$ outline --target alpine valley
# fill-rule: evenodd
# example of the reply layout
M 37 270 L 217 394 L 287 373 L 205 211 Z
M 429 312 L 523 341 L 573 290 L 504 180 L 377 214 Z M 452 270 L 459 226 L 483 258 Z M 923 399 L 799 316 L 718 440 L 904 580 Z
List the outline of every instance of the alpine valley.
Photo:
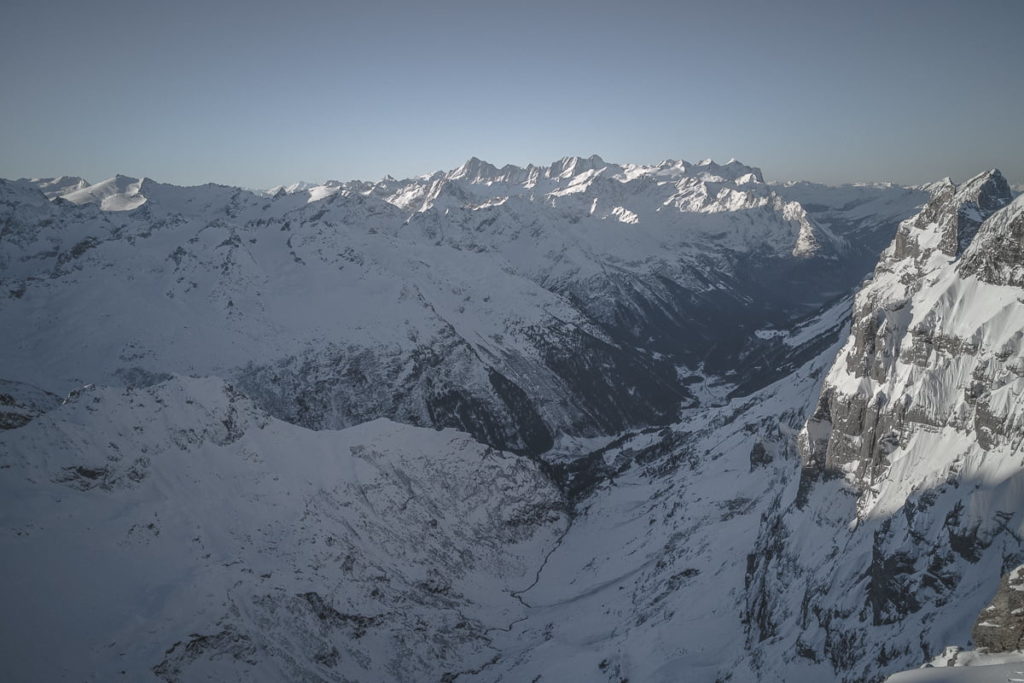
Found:
M 95 184 L 73 177 L 0 181 L 0 637 L 5 681 L 731 681 L 956 681 L 1024 679 L 1024 372 L 1024 203 L 995 169 L 956 185 L 766 183 L 759 169 L 734 161 L 621 166 L 593 156 L 522 168 L 471 159 L 455 170 L 403 180 L 302 183 L 260 192 L 218 185 L 183 187 L 121 176 Z

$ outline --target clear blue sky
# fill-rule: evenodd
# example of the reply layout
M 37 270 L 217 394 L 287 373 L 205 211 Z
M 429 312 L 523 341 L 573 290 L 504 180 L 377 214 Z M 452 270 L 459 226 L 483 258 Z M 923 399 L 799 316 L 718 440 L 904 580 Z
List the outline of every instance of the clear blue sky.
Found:
M 1016 184 L 1024 181 L 1024 0 L 654 1 L 535 2 L 524 0 L 447 2 L 206 0 L 6 0 L 0 27 L 0 177 L 81 175 L 94 182 L 119 172 L 182 184 L 213 182 L 263 187 L 289 181 L 409 176 L 458 165 L 473 154 L 497 164 L 546 163 L 565 155 L 597 153 L 614 161 L 655 162 L 667 158 L 739 160 L 761 166 L 769 179 L 926 181 L 950 174 L 955 180 L 997 166 Z

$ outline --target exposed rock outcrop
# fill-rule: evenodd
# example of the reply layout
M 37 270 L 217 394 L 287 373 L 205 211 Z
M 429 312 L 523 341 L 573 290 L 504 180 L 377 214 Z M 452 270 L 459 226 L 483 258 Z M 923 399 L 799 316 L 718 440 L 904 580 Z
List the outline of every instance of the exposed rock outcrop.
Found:
M 1007 208 L 1012 196 L 1008 184 L 997 170 L 978 175 L 959 187 L 949 184 L 941 188 L 918 216 L 901 224 L 892 245 L 883 255 L 872 279 L 856 296 L 851 342 L 842 352 L 816 412 L 804 436 L 805 476 L 815 479 L 842 473 L 862 489 L 871 486 L 891 463 L 889 455 L 907 442 L 912 430 L 907 425 L 940 428 L 945 425 L 961 426 L 973 421 L 987 443 L 1001 430 L 1003 416 L 990 413 L 987 392 L 1002 385 L 1004 375 L 1017 369 L 1019 341 L 1004 329 L 993 330 L 1000 338 L 986 340 L 986 330 L 966 319 L 959 325 L 950 316 L 964 317 L 965 298 L 959 278 L 981 271 L 1006 275 L 1006 262 L 1015 263 L 1014 249 L 1024 246 L 1024 231 L 1014 239 L 1014 225 L 1022 220 L 1016 205 Z M 977 379 L 966 388 L 935 393 L 928 389 L 949 386 L 949 377 L 968 371 Z M 964 247 L 948 248 L 950 234 Z
M 1003 652 L 1024 650 L 1024 564 L 1012 570 L 1002 578 L 998 590 L 989 605 L 982 610 L 974 627 L 972 636 L 975 646 L 991 652 Z

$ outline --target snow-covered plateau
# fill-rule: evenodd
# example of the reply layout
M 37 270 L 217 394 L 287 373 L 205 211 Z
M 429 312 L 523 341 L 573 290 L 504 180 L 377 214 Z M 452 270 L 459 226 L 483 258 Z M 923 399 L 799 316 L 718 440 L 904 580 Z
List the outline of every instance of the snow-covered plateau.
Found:
M 621 166 L 594 157 L 567 157 L 547 166 L 497 167 L 475 158 L 456 169 L 404 180 L 301 183 L 258 192 L 217 185 L 181 187 L 121 175 L 96 184 L 70 177 L 0 181 L 0 636 L 4 680 L 325 681 L 933 681 L 1014 680 L 1024 665 L 1024 204 L 997 171 L 922 186 L 765 183 L 760 170 L 734 161 Z

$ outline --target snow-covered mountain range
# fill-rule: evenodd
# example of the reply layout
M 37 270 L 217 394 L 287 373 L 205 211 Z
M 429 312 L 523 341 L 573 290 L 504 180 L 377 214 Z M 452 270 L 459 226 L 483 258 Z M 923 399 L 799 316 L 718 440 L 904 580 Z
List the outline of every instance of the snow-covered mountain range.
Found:
M 257 192 L 216 185 L 181 187 L 121 176 L 92 185 L 79 178 L 0 180 L 0 473 L 5 615 L 1 627 L 12 680 L 244 680 L 875 681 L 971 643 L 975 619 L 1023 558 L 1024 205 L 996 170 L 954 186 L 766 184 L 760 170 L 735 161 L 618 166 L 594 156 L 523 168 L 470 160 L 457 169 L 402 181 L 304 183 Z M 985 642 L 1010 642 L 1017 622 L 1002 608 L 1001 632 Z
M 857 200 L 826 209 L 818 220 L 785 195 L 788 190 L 763 184 L 759 170 L 739 164 L 668 162 L 652 167 L 610 165 L 596 157 L 564 159 L 548 167 L 496 168 L 474 158 L 454 171 L 408 180 L 298 187 L 267 196 L 223 186 L 184 188 L 121 176 L 68 192 L 52 203 L 39 192 L 57 181 L 19 181 L 0 184 L 6 218 L 0 256 L 6 300 L 0 319 L 6 329 L 20 331 L 1 340 L 10 378 L 63 394 L 79 384 L 137 383 L 175 373 L 222 376 L 237 383 L 272 414 L 307 427 L 342 427 L 383 416 L 414 424 L 457 427 L 494 446 L 532 453 L 546 451 L 561 435 L 588 437 L 671 420 L 679 406 L 697 399 L 676 376 L 736 375 L 738 357 L 755 357 L 770 345 L 752 332 L 785 325 L 848 291 L 869 267 L 860 252 L 880 249 L 887 233 L 927 196 L 905 188 L 876 188 L 865 198 L 879 209 L 864 215 Z M 764 365 L 730 380 L 754 388 L 775 378 L 774 368 Z

